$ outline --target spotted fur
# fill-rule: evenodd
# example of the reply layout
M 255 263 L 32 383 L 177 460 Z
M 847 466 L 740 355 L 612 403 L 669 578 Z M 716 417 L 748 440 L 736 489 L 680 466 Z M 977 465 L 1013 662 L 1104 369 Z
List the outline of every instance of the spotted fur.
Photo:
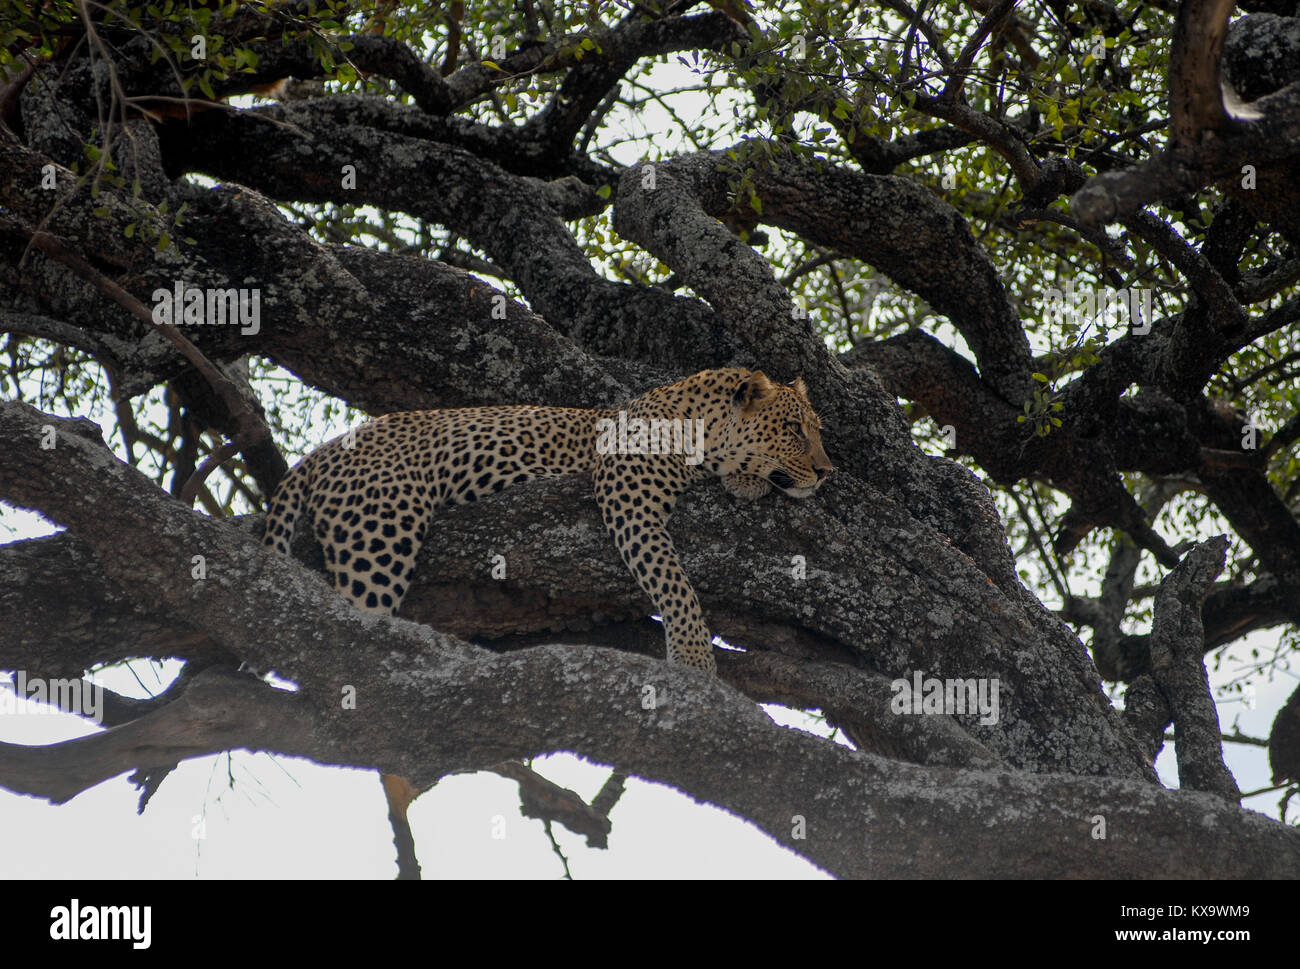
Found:
M 591 471 L 604 523 L 635 579 L 653 601 L 665 624 L 669 662 L 715 672 L 711 641 L 695 592 L 681 567 L 666 528 L 677 498 L 691 482 L 713 473 L 735 495 L 754 500 L 775 487 L 794 497 L 810 496 L 833 469 L 819 441 L 820 421 L 810 405 L 802 379 L 778 386 L 759 371 L 722 369 L 705 371 L 637 397 L 624 408 L 623 420 L 690 421 L 703 432 L 702 446 L 694 453 L 628 453 L 606 432 L 621 419 L 618 411 L 528 406 L 504 406 L 405 412 L 383 416 L 323 445 L 297 465 L 281 483 L 272 500 L 263 543 L 287 555 L 296 524 L 305 514 L 322 546 L 331 583 L 360 608 L 392 615 L 400 606 L 435 507 L 468 502 L 528 479 Z

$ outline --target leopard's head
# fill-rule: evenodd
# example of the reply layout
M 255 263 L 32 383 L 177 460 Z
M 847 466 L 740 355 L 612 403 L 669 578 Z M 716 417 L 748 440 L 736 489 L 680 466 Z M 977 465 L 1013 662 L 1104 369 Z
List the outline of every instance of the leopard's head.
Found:
M 718 469 L 726 487 L 740 497 L 754 499 L 766 494 L 773 485 L 792 497 L 803 498 L 812 495 L 834 469 L 825 453 L 820 438 L 821 422 L 808 400 L 806 387 L 801 377 L 788 385 L 775 384 L 761 371 L 740 370 L 730 403 L 731 411 L 723 457 Z

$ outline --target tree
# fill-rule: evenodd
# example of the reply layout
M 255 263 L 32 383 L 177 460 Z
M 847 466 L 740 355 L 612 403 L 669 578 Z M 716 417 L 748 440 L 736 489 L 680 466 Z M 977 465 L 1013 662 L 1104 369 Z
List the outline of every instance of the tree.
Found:
M 155 701 L 108 700 L 103 721 L 122 729 L 47 747 L 0 746 L 0 786 L 58 801 L 132 768 L 147 795 L 182 758 L 243 746 L 402 774 L 424 789 L 453 770 L 498 768 L 519 779 L 539 814 L 600 835 L 624 774 L 657 780 L 735 813 L 840 876 L 1293 876 L 1300 871 L 1300 835 L 1238 806 L 1203 656 L 1257 628 L 1295 629 L 1300 612 L 1300 426 L 1295 393 L 1300 93 L 1297 4 L 1161 3 L 800 3 L 792 10 L 672 1 L 583 5 L 530 0 L 413 9 L 335 2 L 139 7 L 62 2 L 10 11 L 0 34 L 10 81 L 0 101 L 0 230 L 11 401 L 0 404 L 0 500 L 42 513 L 65 531 L 0 548 L 1 665 L 52 681 L 135 656 L 184 658 L 185 672 Z M 663 665 L 661 633 L 600 525 L 586 477 L 535 483 L 436 516 L 400 619 L 363 616 L 321 582 L 308 540 L 297 563 L 261 549 L 259 509 L 303 441 L 297 401 L 343 403 L 366 413 L 511 402 L 605 408 L 704 367 L 740 365 L 808 382 L 838 474 L 811 501 L 739 503 L 713 485 L 688 494 L 670 528 L 723 652 L 718 681 Z M 564 749 L 614 768 L 610 789 L 589 806 L 547 785 L 518 760 Z M 857 750 L 774 725 L 755 701 L 821 710 Z M 1298 694 L 1280 712 L 1269 744 L 1276 784 L 1296 783 Z M 196 288 L 228 325 L 166 325 L 156 308 Z M 997 689 L 997 711 L 933 706 L 936 684 Z M 1159 787 L 1151 763 L 1173 723 L 1181 790 Z M 646 73 L 658 61 L 689 67 L 693 91 L 666 91 Z M 79 413 L 112 404 L 117 455 Z M 278 365 L 321 396 L 284 395 L 269 378 Z M 233 669 L 241 663 L 294 681 L 288 693 Z M 1104 694 L 1098 674 L 1127 686 L 1122 712 Z

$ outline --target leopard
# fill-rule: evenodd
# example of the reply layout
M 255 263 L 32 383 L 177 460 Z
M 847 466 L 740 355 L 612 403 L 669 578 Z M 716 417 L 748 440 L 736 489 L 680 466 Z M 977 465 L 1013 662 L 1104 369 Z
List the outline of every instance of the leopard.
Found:
M 361 610 L 396 615 L 410 583 L 415 562 L 437 507 L 472 502 L 529 479 L 590 472 L 604 524 L 632 575 L 656 607 L 665 628 L 668 662 L 716 673 L 711 641 L 696 594 L 679 561 L 666 527 L 679 496 L 695 481 L 713 474 L 735 496 L 752 501 L 775 489 L 795 498 L 810 497 L 834 470 L 820 440 L 821 423 L 801 378 L 781 386 L 760 371 L 728 368 L 703 371 L 667 386 L 657 387 L 615 410 L 516 405 L 406 411 L 379 417 L 331 440 L 304 458 L 282 479 L 271 500 L 262 543 L 286 555 L 300 519 L 308 519 L 323 550 L 328 581 Z
M 712 638 L 696 594 L 679 560 L 666 526 L 682 493 L 695 482 L 713 475 L 737 499 L 756 500 L 775 490 L 797 499 L 811 497 L 834 470 L 821 441 L 822 422 L 811 404 L 803 377 L 782 385 L 759 370 L 719 367 L 646 392 L 615 409 L 509 405 L 405 411 L 378 417 L 329 441 L 305 457 L 281 480 L 270 501 L 262 544 L 286 555 L 299 523 L 309 522 L 322 548 L 328 582 L 361 610 L 395 616 L 411 584 L 412 572 L 437 508 L 478 501 L 507 487 L 536 478 L 590 473 L 603 523 L 629 571 L 662 618 L 669 663 L 716 675 Z M 394 775 L 382 775 L 394 819 L 417 793 Z

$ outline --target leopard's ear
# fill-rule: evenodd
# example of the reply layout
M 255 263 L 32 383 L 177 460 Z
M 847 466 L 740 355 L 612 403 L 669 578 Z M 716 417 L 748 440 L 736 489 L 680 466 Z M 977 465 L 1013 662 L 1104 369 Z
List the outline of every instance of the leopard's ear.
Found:
M 806 400 L 808 396 L 807 387 L 801 375 L 790 384 L 797 394 Z
M 773 400 L 777 393 L 777 386 L 761 371 L 755 371 L 743 376 L 733 395 L 734 402 L 740 406 L 742 414 L 751 414 L 763 408 Z

